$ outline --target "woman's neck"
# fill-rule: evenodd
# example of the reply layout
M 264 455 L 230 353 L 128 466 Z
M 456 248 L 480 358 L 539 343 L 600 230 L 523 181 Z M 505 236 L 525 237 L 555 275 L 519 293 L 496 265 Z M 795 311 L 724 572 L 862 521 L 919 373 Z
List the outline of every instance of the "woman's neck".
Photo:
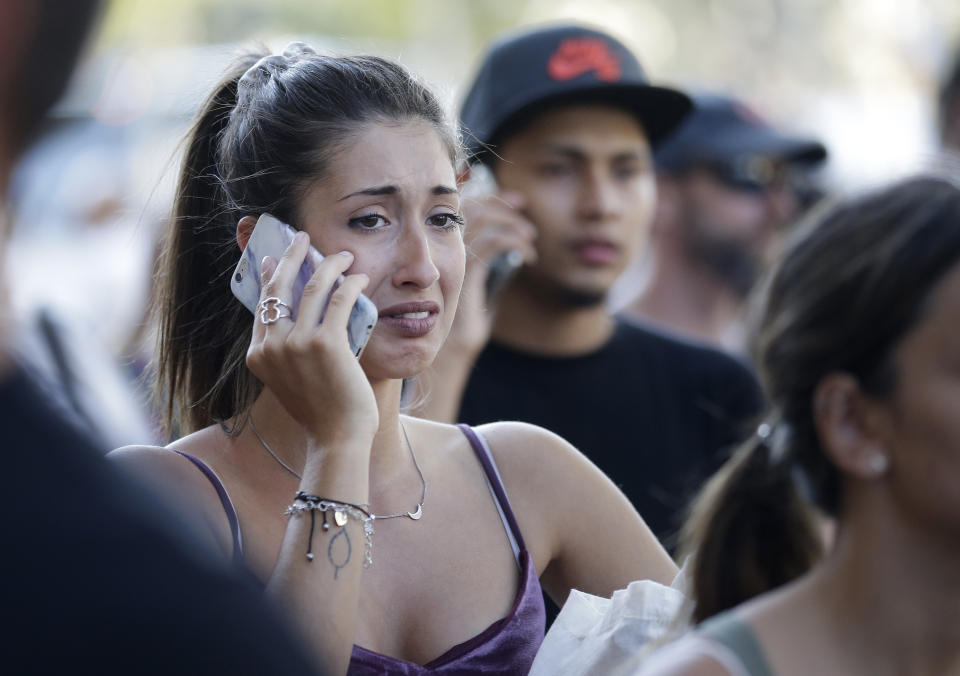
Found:
M 815 606 L 822 610 L 822 621 L 849 652 L 854 652 L 864 660 L 882 660 L 891 673 L 932 674 L 948 673 L 947 668 L 960 669 L 960 548 L 956 539 L 950 540 L 943 531 L 936 533 L 906 521 L 891 504 L 879 514 L 874 508 L 854 516 L 848 526 L 840 530 L 834 549 L 810 576 L 810 590 Z M 885 669 L 871 673 L 887 673 Z
M 401 432 L 399 410 L 402 386 L 402 380 L 387 380 L 371 383 L 378 406 L 379 424 L 371 449 L 370 470 L 371 484 L 375 483 L 376 477 L 391 473 L 397 465 L 410 463 Z M 251 408 L 250 415 L 256 430 L 273 451 L 291 468 L 301 473 L 305 464 L 306 436 L 302 425 L 292 418 L 269 389 L 264 389 Z

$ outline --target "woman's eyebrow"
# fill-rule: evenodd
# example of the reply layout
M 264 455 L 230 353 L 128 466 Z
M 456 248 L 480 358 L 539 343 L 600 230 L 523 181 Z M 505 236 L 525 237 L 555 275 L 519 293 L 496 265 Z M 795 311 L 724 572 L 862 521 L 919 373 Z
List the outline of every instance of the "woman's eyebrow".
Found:
M 394 185 L 386 185 L 382 186 L 368 188 L 357 191 L 340 198 L 338 201 L 343 201 L 355 196 L 371 196 L 394 195 L 399 192 L 399 188 Z M 455 188 L 442 185 L 437 185 L 430 190 L 431 194 L 436 195 L 458 194 L 460 192 Z
M 351 193 L 339 199 L 338 201 L 342 201 L 355 196 L 359 196 L 363 195 L 368 196 L 393 195 L 400 191 L 396 185 L 385 185 L 381 186 L 368 188 Z

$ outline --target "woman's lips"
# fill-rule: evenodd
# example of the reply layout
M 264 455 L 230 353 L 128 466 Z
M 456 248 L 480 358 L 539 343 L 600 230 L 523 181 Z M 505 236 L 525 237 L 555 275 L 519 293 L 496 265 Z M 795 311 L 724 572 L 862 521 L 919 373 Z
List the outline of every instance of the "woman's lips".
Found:
M 386 325 L 402 335 L 409 337 L 417 337 L 429 333 L 436 325 L 439 313 L 439 304 L 432 302 L 410 302 L 397 304 L 381 310 L 379 314 L 378 325 Z
M 590 239 L 591 240 L 579 240 L 574 242 L 571 247 L 575 257 L 581 263 L 592 266 L 603 266 L 612 264 L 619 258 L 620 252 L 619 247 L 610 241 Z

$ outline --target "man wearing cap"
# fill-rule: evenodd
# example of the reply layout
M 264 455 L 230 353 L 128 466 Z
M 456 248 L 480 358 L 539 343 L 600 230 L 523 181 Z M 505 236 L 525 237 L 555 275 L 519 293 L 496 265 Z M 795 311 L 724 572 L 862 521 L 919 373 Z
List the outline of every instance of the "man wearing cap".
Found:
M 628 313 L 727 349 L 742 350 L 741 307 L 786 226 L 799 216 L 804 180 L 826 157 L 825 147 L 817 141 L 788 136 L 769 125 L 740 101 L 718 95 L 702 95 L 696 99 L 694 111 L 656 151 L 658 206 L 651 233 L 649 257 L 639 262 L 649 277 L 639 296 L 629 305 Z
M 532 30 L 500 40 L 488 52 L 462 106 L 463 135 L 475 162 L 492 175 L 497 191 L 484 197 L 470 197 L 469 180 L 464 192 L 469 262 L 457 320 L 443 351 L 421 386 L 424 416 L 477 424 L 508 418 L 545 426 L 576 445 L 619 485 L 653 530 L 669 546 L 687 497 L 721 458 L 721 452 L 739 439 L 745 422 L 760 406 L 754 377 L 739 362 L 715 350 L 687 344 L 616 317 L 606 307 L 607 293 L 639 246 L 654 210 L 655 192 L 651 148 L 689 112 L 689 99 L 678 91 L 651 86 L 633 54 L 611 36 L 585 27 L 564 25 Z M 512 249 L 524 263 L 494 299 L 485 297 L 490 263 Z M 597 514 L 597 528 L 603 528 L 603 514 Z

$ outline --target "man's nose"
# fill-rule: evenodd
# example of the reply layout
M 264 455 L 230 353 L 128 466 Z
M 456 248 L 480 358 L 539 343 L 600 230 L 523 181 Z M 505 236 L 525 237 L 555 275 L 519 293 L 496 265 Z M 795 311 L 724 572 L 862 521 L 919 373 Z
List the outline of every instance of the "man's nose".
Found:
M 578 206 L 581 217 L 587 220 L 603 220 L 618 212 L 620 202 L 614 179 L 610 172 L 602 168 L 597 167 L 584 171 Z

